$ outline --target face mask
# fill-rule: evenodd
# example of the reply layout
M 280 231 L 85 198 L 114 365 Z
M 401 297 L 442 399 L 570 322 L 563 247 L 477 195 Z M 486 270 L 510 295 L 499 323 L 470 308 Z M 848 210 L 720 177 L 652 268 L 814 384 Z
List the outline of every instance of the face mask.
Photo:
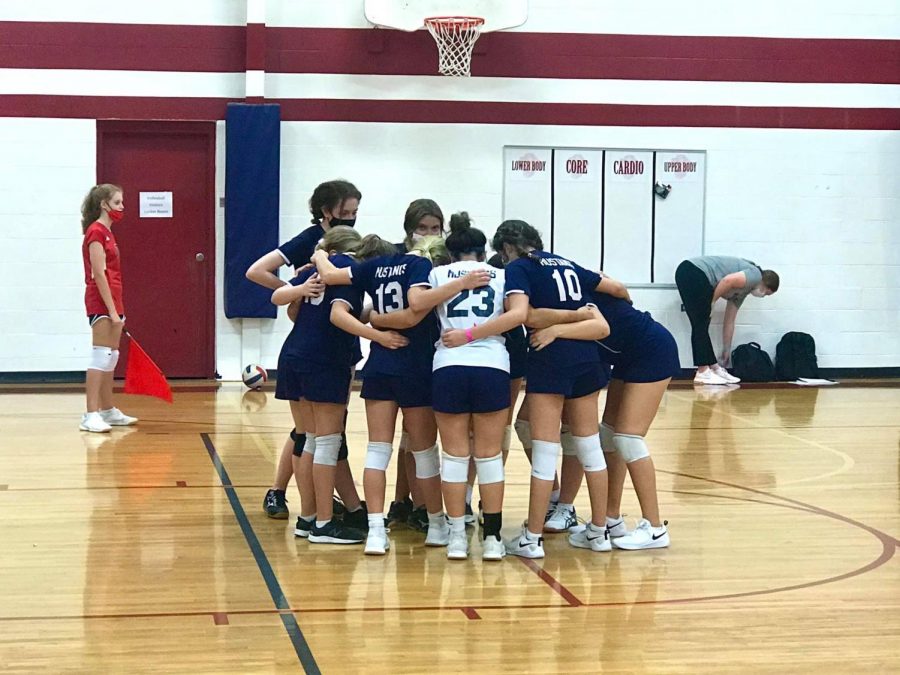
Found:
M 766 296 L 767 295 L 766 290 L 759 287 L 756 287 L 751 290 L 751 293 L 753 296 L 761 298 Z
M 124 210 L 109 210 L 107 212 L 109 217 L 112 222 L 117 222 L 121 221 L 124 216 Z
M 341 226 L 354 227 L 356 222 L 356 218 L 350 219 L 340 219 L 334 218 L 329 222 L 329 226 L 332 227 Z

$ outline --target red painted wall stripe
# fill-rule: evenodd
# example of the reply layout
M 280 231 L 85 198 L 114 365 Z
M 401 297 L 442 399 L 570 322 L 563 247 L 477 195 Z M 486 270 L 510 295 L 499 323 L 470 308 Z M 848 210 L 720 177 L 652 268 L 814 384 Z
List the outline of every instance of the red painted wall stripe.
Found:
M 212 26 L 18 22 L 0 22 L 0 68 L 48 68 L 105 70 L 243 72 L 245 68 L 245 30 L 243 26 Z
M 246 32 L 246 61 L 245 66 L 246 70 L 265 70 L 266 66 L 266 33 L 267 29 L 265 24 L 248 24 Z
M 771 128 L 873 130 L 900 130 L 900 109 L 752 107 L 585 104 L 549 104 L 451 101 L 366 101 L 335 99 L 266 99 L 267 103 L 281 103 L 283 121 L 325 121 L 552 125 Z M 0 96 L 0 116 L 15 117 L 213 120 L 224 119 L 225 106 L 229 99 L 209 98 L 90 97 L 24 95 L 20 96 Z
M 900 83 L 900 40 L 822 39 L 566 34 L 500 32 L 482 36 L 475 48 L 473 75 L 502 77 L 787 82 Z M 0 22 L 0 68 L 60 68 L 225 72 L 244 72 L 248 62 L 260 63 L 260 54 L 245 55 L 249 42 L 244 26 L 192 26 L 70 23 Z M 430 36 L 422 31 L 411 33 L 379 29 L 304 28 L 266 27 L 265 65 L 270 72 L 420 75 L 436 73 L 436 49 Z

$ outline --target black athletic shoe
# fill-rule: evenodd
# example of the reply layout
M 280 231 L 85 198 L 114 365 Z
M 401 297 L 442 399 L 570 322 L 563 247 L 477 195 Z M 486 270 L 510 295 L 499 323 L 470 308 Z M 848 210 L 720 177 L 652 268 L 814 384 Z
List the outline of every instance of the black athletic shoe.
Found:
M 341 500 L 337 497 L 333 497 L 333 516 L 339 518 L 343 517 L 346 512 L 346 508 Z
M 412 510 L 407 519 L 407 525 L 416 530 L 423 533 L 427 533 L 428 527 L 428 516 L 426 507 L 423 505 Z
M 344 513 L 342 522 L 347 527 L 364 532 L 368 532 L 368 513 L 364 502 L 361 502 L 361 508 L 352 512 L 348 511 Z
M 465 503 L 464 521 L 466 526 L 473 526 L 475 522 L 475 516 L 472 507 L 470 503 Z
M 406 524 L 413 508 L 411 500 L 407 497 L 401 502 L 392 501 L 385 520 L 385 526 L 388 527 L 394 524 Z
M 295 537 L 304 538 L 308 538 L 311 530 L 315 523 L 315 520 L 307 521 L 298 516 L 294 532 Z
M 287 506 L 286 493 L 282 490 L 270 489 L 266 494 L 264 501 L 264 510 L 269 518 L 278 519 L 288 519 L 289 515 L 289 510 Z
M 322 527 L 318 529 L 313 523 L 308 539 L 310 543 L 351 544 L 361 544 L 365 542 L 366 535 L 358 530 L 346 526 L 339 521 L 331 520 Z

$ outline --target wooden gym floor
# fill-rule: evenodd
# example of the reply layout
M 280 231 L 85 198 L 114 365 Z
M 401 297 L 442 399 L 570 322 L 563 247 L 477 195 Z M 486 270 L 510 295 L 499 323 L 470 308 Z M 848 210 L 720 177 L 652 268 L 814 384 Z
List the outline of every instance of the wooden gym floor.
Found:
M 570 548 L 561 535 L 548 537 L 545 561 L 447 562 L 443 549 L 424 550 L 421 536 L 403 528 L 392 533 L 393 548 L 386 558 L 366 558 L 359 547 L 317 546 L 293 539 L 292 521 L 268 520 L 260 507 L 290 421 L 287 407 L 269 392 L 250 392 L 230 386 L 177 389 L 175 405 L 122 395 L 120 407 L 143 418 L 139 427 L 102 436 L 76 430 L 84 398 L 79 390 L 4 394 L 0 423 L 0 668 L 5 672 L 297 672 L 352 673 L 537 672 L 544 673 L 752 671 L 900 672 L 900 476 L 898 472 L 899 389 L 893 388 L 670 390 L 648 440 L 658 468 L 660 499 L 674 542 L 669 550 L 599 554 Z M 515 439 L 508 468 L 505 533 L 512 534 L 526 514 L 528 466 Z M 354 392 L 349 425 L 352 465 L 359 479 L 366 440 L 362 404 Z M 637 500 L 626 487 L 625 513 L 638 518 Z M 579 495 L 578 512 L 587 516 L 586 494 Z M 292 484 L 288 499 L 295 510 L 300 501 Z

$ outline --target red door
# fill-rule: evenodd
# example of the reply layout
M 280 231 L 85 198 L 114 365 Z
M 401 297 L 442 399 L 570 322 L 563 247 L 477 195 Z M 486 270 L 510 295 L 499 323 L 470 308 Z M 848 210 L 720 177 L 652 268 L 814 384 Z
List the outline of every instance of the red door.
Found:
M 168 377 L 207 378 L 214 376 L 214 318 L 215 233 L 214 220 L 215 124 L 211 122 L 153 122 L 98 121 L 98 180 L 123 186 L 126 216 L 114 229 L 120 250 L 123 274 L 126 326 Z M 123 376 L 128 341 L 124 340 L 117 376 Z M 147 204 L 142 213 L 141 192 Z M 171 208 L 164 193 L 171 193 Z

